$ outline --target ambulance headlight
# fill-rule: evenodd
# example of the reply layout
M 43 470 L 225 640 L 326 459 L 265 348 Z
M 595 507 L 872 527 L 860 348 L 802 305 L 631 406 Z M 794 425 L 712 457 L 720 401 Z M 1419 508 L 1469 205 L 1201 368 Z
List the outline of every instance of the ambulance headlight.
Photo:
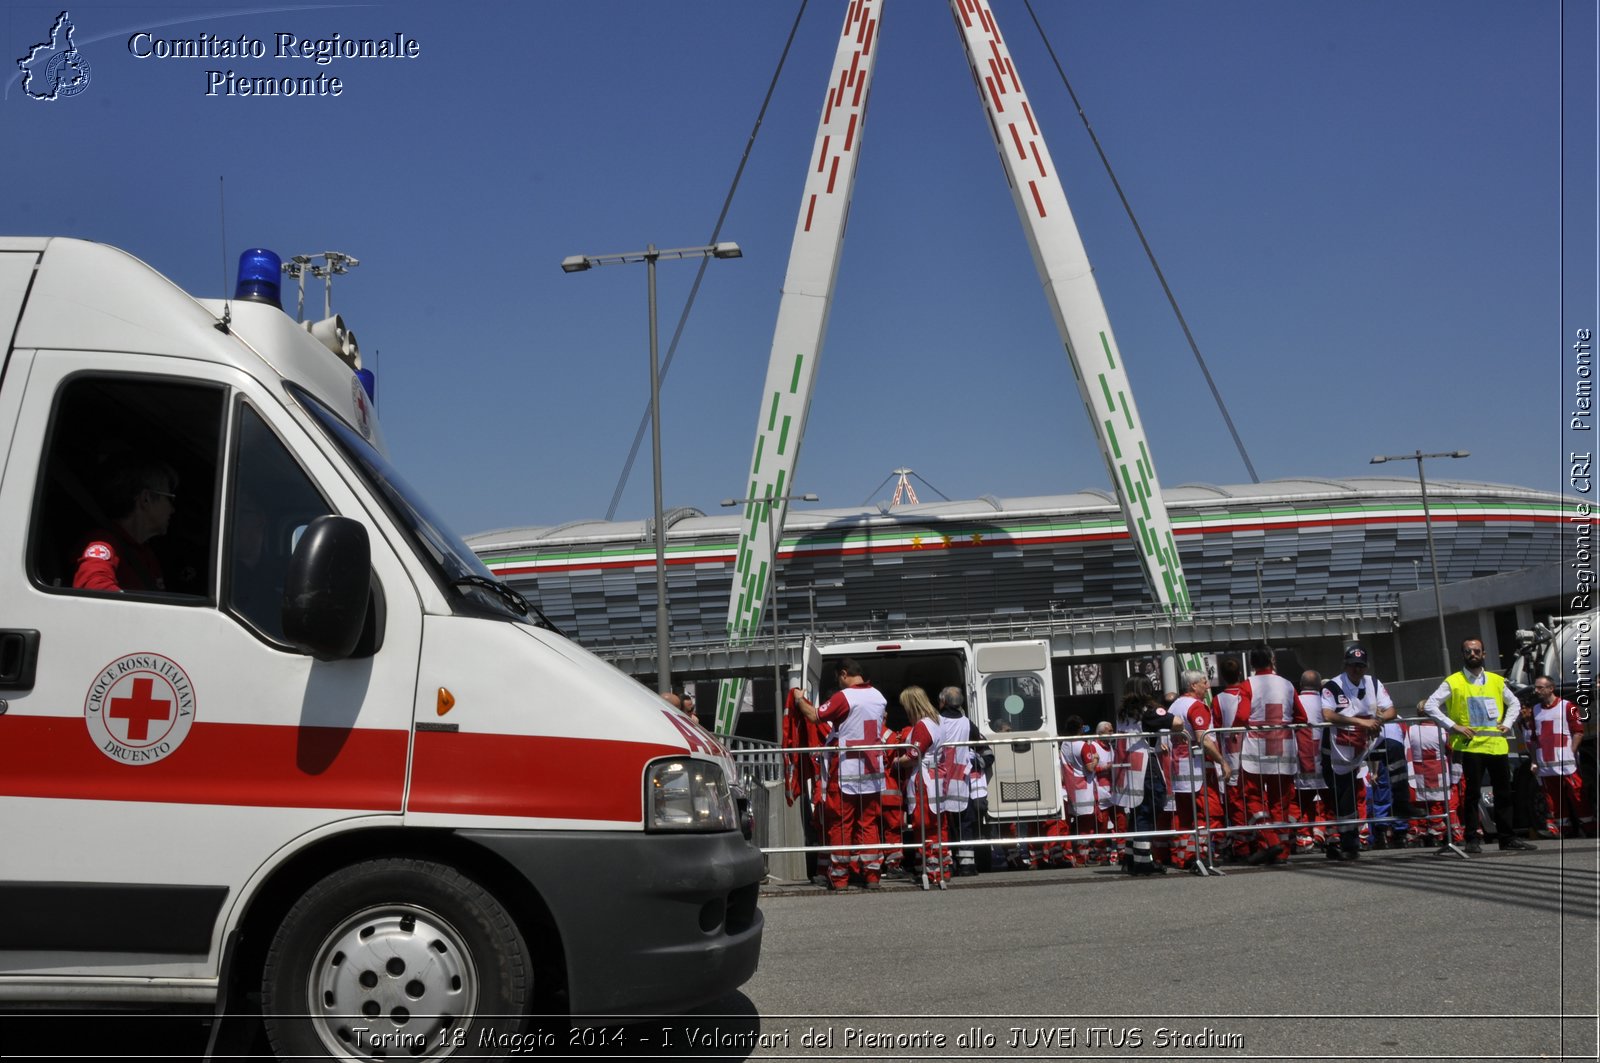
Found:
M 654 762 L 648 769 L 646 775 L 646 829 L 656 831 L 720 831 L 737 829 L 737 816 L 729 783 L 719 765 L 712 762 L 685 758 Z

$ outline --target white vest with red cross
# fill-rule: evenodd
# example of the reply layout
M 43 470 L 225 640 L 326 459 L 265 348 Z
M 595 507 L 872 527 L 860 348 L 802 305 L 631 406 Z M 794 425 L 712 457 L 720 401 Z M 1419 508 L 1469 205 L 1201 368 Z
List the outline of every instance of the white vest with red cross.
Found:
M 1297 693 L 1293 718 L 1295 722 L 1312 725 L 1295 729 L 1294 740 L 1298 754 L 1297 769 L 1294 779 L 1294 789 L 1299 790 L 1321 790 L 1327 787 L 1321 773 L 1321 726 L 1315 726 L 1321 723 L 1321 691 L 1317 690 Z
M 1224 729 L 1244 726 L 1248 721 L 1241 716 L 1240 709 L 1243 703 L 1240 686 L 1233 686 L 1215 694 L 1214 728 Z M 1241 730 L 1213 736 L 1226 760 L 1229 785 L 1236 785 L 1241 763 L 1243 734 Z
M 1154 751 L 1142 736 L 1116 739 L 1113 744 L 1114 754 L 1112 769 L 1112 804 L 1117 807 L 1129 809 L 1138 807 L 1144 799 L 1146 773 L 1150 770 Z M 1117 723 L 1119 730 L 1138 727 L 1137 723 L 1119 719 Z
M 1421 801 L 1444 801 L 1448 799 L 1448 790 L 1455 780 L 1456 770 L 1450 762 L 1448 745 L 1443 729 L 1430 720 L 1425 722 L 1414 722 L 1408 725 L 1405 742 L 1409 779 L 1414 796 Z
M 1573 721 L 1579 719 L 1577 710 L 1570 702 L 1558 698 L 1553 705 L 1548 707 L 1539 702 L 1534 705 L 1534 730 L 1532 747 L 1538 774 L 1541 778 L 1571 775 L 1576 772 L 1577 766 L 1573 745 Z
M 885 776 L 885 751 L 881 749 L 864 749 L 852 752 L 852 747 L 883 745 L 885 736 L 886 701 L 882 694 L 868 684 L 843 688 L 832 697 L 818 715 L 835 725 L 828 742 L 841 748 L 836 761 L 839 791 L 850 794 L 871 794 L 883 791 Z
M 1204 790 L 1205 752 L 1198 739 L 1209 726 L 1209 711 L 1203 702 L 1184 694 L 1174 701 L 1170 711 L 1176 719 L 1172 731 L 1172 752 L 1169 788 L 1173 793 L 1194 793 Z
M 1394 707 L 1386 689 L 1375 677 L 1363 676 L 1358 683 L 1352 683 L 1347 673 L 1342 672 L 1325 682 L 1322 693 L 1322 707 L 1324 711 L 1332 709 L 1340 716 L 1374 718 L 1379 710 Z M 1340 775 L 1348 774 L 1353 770 L 1364 770 L 1367 750 L 1375 735 L 1362 727 L 1329 725 L 1325 745 L 1334 773 Z
M 1061 746 L 1061 778 L 1068 814 L 1082 816 L 1094 814 L 1100 805 L 1100 783 L 1098 774 L 1103 747 L 1095 741 L 1064 741 Z
M 1259 775 L 1294 775 L 1297 764 L 1297 751 L 1291 728 L 1276 725 L 1292 722 L 1296 695 L 1295 686 L 1285 678 L 1270 672 L 1253 674 L 1241 687 L 1251 729 L 1244 738 L 1241 754 L 1241 766 L 1244 771 Z
M 919 719 L 913 729 L 911 743 L 921 754 L 918 781 L 913 792 L 913 807 L 930 809 L 939 812 L 960 812 L 969 805 L 972 750 L 970 746 L 952 744 L 967 741 L 970 735 L 970 726 L 965 716 L 941 717 Z

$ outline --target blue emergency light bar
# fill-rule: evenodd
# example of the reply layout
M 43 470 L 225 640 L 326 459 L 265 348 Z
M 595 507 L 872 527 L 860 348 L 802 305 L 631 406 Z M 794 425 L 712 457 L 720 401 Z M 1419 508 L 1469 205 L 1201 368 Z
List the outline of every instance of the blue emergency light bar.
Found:
M 235 299 L 239 300 L 266 303 L 281 309 L 280 290 L 281 261 L 279 256 L 271 250 L 259 248 L 244 251 L 240 257 Z

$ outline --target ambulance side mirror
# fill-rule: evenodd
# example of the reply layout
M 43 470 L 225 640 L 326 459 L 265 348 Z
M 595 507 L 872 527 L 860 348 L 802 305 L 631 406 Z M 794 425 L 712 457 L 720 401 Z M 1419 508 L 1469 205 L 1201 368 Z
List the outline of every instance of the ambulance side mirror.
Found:
M 305 527 L 290 559 L 285 585 L 282 616 L 285 639 L 302 652 L 324 661 L 340 660 L 351 656 L 360 640 L 366 620 L 370 588 L 370 546 L 365 526 L 350 518 L 328 515 L 315 518 Z

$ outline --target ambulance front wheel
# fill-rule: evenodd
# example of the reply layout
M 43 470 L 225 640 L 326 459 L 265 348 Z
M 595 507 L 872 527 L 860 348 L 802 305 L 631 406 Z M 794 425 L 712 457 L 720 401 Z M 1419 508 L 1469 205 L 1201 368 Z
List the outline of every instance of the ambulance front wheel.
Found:
M 391 858 L 368 861 L 341 869 L 320 881 L 293 905 L 275 934 L 263 970 L 262 1008 L 268 1038 L 279 1057 L 428 1060 L 500 1054 L 496 1047 L 515 1043 L 532 990 L 532 964 L 525 941 L 507 910 L 480 885 L 447 866 L 421 859 Z

